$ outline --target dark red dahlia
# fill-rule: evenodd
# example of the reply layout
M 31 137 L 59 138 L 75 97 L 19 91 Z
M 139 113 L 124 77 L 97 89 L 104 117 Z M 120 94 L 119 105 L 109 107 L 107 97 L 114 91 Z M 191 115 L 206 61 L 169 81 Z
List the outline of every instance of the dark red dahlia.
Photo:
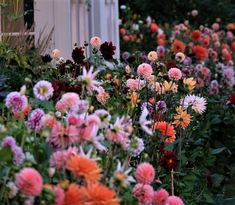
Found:
M 84 61 L 85 57 L 84 53 L 84 50 L 81 46 L 80 48 L 76 47 L 77 48 L 73 49 L 72 53 L 72 57 L 75 63 L 82 65 L 86 64 L 85 63 Z
M 101 44 L 100 48 L 100 52 L 101 52 L 103 57 L 104 57 L 105 60 L 112 60 L 113 58 L 113 54 L 114 56 L 116 48 L 117 47 L 113 46 L 112 42 L 103 42 L 105 43 Z
M 175 168 L 177 167 L 178 161 L 176 155 L 171 151 L 169 151 L 165 150 L 163 155 L 160 159 L 160 166 L 161 166 L 167 170 L 170 171 Z
M 228 101 L 229 99 L 229 104 L 234 104 L 235 106 L 235 93 L 231 94 L 230 94 L 229 98 Z
M 169 69 L 173 67 L 176 67 L 176 62 L 173 60 L 169 60 L 168 62 L 167 60 L 166 67 Z
M 62 91 L 63 91 L 65 85 L 64 81 L 53 81 L 52 84 L 52 86 L 54 90 L 53 97 L 56 98 L 60 96 Z

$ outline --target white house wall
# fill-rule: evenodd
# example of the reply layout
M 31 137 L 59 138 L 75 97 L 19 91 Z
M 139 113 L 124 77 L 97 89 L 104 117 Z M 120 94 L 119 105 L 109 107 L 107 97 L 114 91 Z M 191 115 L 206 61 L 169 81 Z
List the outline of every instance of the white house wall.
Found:
M 35 36 L 36 42 L 39 37 L 40 33 L 45 26 L 44 36 L 48 36 L 48 35 L 52 28 L 55 28 L 52 36 L 50 50 L 56 48 L 62 51 L 62 55 L 66 58 L 71 58 L 71 53 L 74 43 L 77 43 L 79 45 L 83 45 L 84 41 L 89 41 L 90 38 L 95 35 L 100 36 L 103 41 L 112 41 L 117 48 L 116 52 L 116 56 L 119 57 L 119 39 L 118 16 L 118 0 L 90 0 L 91 4 L 89 12 L 87 8 L 86 0 L 35 0 L 35 13 L 34 11 L 35 19 Z

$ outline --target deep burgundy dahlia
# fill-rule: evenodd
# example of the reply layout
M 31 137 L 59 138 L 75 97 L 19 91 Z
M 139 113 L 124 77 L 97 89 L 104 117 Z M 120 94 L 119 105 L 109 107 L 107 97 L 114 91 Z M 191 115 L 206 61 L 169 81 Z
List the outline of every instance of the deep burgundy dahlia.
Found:
M 72 53 L 72 57 L 75 63 L 83 65 L 85 64 L 84 59 L 85 59 L 84 50 L 82 47 L 78 48 L 80 47 L 75 47 L 77 48 L 73 49 Z
M 170 171 L 175 168 L 176 168 L 178 163 L 176 155 L 171 151 L 169 151 L 165 150 L 163 155 L 160 159 L 160 166 L 161 166 L 167 170 Z
M 112 60 L 113 58 L 113 54 L 114 56 L 116 48 L 117 47 L 113 46 L 112 42 L 106 42 L 108 41 L 104 42 L 105 43 L 101 44 L 100 48 L 100 52 L 101 52 L 103 57 L 104 57 L 105 60 Z
M 230 104 L 234 104 L 235 106 L 235 93 L 231 94 L 230 94 L 229 98 L 229 102 Z

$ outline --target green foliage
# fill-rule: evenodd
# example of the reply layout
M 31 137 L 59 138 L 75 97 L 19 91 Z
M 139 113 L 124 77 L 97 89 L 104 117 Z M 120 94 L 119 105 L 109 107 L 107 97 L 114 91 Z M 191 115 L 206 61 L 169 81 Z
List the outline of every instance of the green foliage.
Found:
M 139 0 L 120 0 L 120 5 L 124 4 L 129 5 L 134 13 L 141 15 L 143 19 L 149 16 L 157 20 L 158 23 L 166 23 L 173 24 L 177 23 L 182 22 L 188 17 L 190 21 L 190 18 L 187 14 L 196 8 L 198 10 L 200 15 L 196 18 L 192 21 L 198 25 L 206 23 L 210 24 L 214 22 L 216 18 L 220 18 L 223 23 L 234 22 L 235 16 L 235 2 L 232 0 L 199 0 L 201 1 L 195 0 L 167 0 L 163 2 L 156 0 L 145 0 L 147 1 Z

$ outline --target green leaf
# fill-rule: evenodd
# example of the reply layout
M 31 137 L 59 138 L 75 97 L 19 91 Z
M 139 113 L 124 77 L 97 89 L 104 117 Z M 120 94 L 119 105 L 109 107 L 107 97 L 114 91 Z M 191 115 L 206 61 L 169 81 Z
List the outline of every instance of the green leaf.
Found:
M 205 200 L 203 201 L 210 204 L 214 204 L 214 200 L 210 194 L 204 193 L 203 196 Z
M 221 184 L 224 179 L 224 176 L 219 174 L 214 174 L 212 175 L 213 185 L 215 187 L 220 187 Z
M 222 147 L 214 149 L 210 152 L 214 155 L 219 154 L 220 153 L 227 149 L 226 147 Z
M 0 156 L 1 162 L 8 162 L 12 160 L 12 152 L 10 148 L 2 148 L 0 151 Z

